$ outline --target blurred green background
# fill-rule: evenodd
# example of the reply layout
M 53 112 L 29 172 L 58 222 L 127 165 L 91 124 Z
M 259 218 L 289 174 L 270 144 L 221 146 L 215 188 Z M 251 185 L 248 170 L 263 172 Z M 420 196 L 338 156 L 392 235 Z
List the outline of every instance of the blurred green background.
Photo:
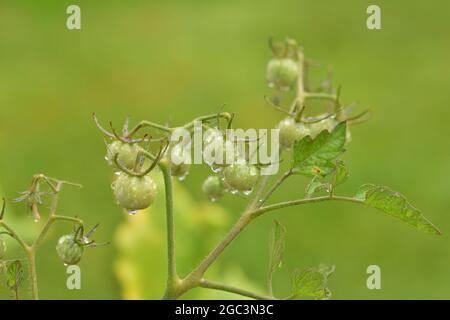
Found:
M 81 264 L 83 290 L 67 291 L 65 269 L 56 256 L 54 246 L 59 235 L 71 228 L 62 224 L 50 234 L 38 257 L 38 273 L 42 299 L 75 299 L 159 298 L 165 279 L 164 221 L 162 199 L 152 210 L 135 217 L 126 216 L 114 203 L 110 185 L 112 174 L 104 160 L 104 141 L 90 118 L 95 111 L 105 124 L 109 119 L 118 124 L 129 114 L 134 122 L 143 119 L 161 122 L 183 123 L 199 115 L 214 112 L 225 102 L 228 111 L 237 113 L 236 127 L 270 127 L 283 116 L 265 105 L 263 96 L 270 93 L 265 82 L 265 64 L 271 56 L 266 42 L 270 34 L 294 37 L 303 45 L 307 56 L 334 66 L 336 84 L 342 84 L 343 102 L 359 101 L 362 106 L 371 106 L 375 112 L 370 122 L 352 129 L 353 140 L 345 157 L 352 175 L 341 191 L 351 194 L 362 184 L 368 182 L 389 186 L 401 192 L 444 232 L 441 237 L 427 235 L 372 209 L 344 203 L 327 203 L 288 209 L 265 217 L 250 226 L 224 254 L 209 276 L 249 288 L 262 289 L 265 281 L 270 226 L 274 217 L 288 227 L 286 257 L 282 269 L 275 276 L 275 292 L 282 296 L 289 294 L 291 272 L 297 267 L 315 266 L 322 262 L 337 265 L 330 284 L 335 299 L 450 298 L 449 209 L 450 150 L 448 146 L 449 128 L 450 76 L 450 3 L 446 1 L 413 2 L 409 1 L 320 0 L 138 1 L 31 1 L 3 0 L 0 6 L 0 188 L 9 200 L 27 187 L 33 173 L 39 172 L 84 184 L 82 191 L 68 189 L 63 196 L 59 213 L 81 216 L 88 224 L 102 222 L 95 239 L 113 241 L 110 246 L 88 251 Z M 180 268 L 184 275 L 223 234 L 237 217 L 245 201 L 226 196 L 222 208 L 206 204 L 199 186 L 208 173 L 206 169 L 195 168 L 183 183 L 189 192 L 178 186 L 178 235 Z M 8 217 L 30 236 L 36 229 L 23 204 L 9 204 Z M 70 31 L 65 28 L 66 6 L 79 3 L 82 11 L 82 30 Z M 274 201 L 303 196 L 303 179 L 293 179 L 274 196 Z M 366 28 L 366 9 L 369 4 L 379 4 L 382 10 L 382 30 L 372 31 Z M 380 265 L 382 273 L 382 290 L 366 289 L 366 267 L 372 264 Z M 191 298 L 218 298 L 217 293 L 199 290 Z M 10 257 L 14 256 L 15 245 L 9 241 Z M 7 299 L 8 293 L 3 290 L 0 296 Z

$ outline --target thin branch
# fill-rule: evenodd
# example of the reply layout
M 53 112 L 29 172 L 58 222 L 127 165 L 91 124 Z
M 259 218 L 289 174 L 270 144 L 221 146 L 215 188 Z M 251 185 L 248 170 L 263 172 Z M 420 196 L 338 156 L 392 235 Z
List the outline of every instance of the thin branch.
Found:
M 172 129 L 166 126 L 158 124 L 153 122 L 147 121 L 143 120 L 145 121 L 142 121 L 131 130 L 129 132 L 126 138 L 130 139 L 135 134 L 141 129 L 146 127 L 150 127 L 156 129 L 157 129 L 166 133 L 170 133 L 172 130 Z
M 1 227 L 7 231 L 10 236 L 14 239 L 15 239 L 25 252 L 27 252 L 31 249 L 30 248 L 20 237 L 6 222 L 2 221 L 0 221 L 0 227 Z
M 170 291 L 173 285 L 173 282 L 178 278 L 176 270 L 176 257 L 175 250 L 174 227 L 173 204 L 173 197 L 172 180 L 171 173 L 170 164 L 166 164 L 162 163 L 160 167 L 163 174 L 165 188 L 166 208 L 167 237 L 168 264 L 167 293 L 170 297 Z
M 323 93 L 309 92 L 305 92 L 304 95 L 305 99 L 323 99 L 327 100 L 336 101 L 337 97 L 337 96 L 333 94 Z
M 196 118 L 190 122 L 185 125 L 184 126 L 185 129 L 190 129 L 194 126 L 196 122 L 203 122 L 216 119 L 218 118 L 222 118 L 228 121 L 232 120 L 234 116 L 227 112 L 219 112 L 221 113 L 217 113 L 209 115 L 203 116 Z
M 274 297 L 266 296 L 255 293 L 242 289 L 224 284 L 202 279 L 200 282 L 199 286 L 203 288 L 205 288 L 223 291 L 232 293 L 251 298 L 258 300 L 276 300 Z
M 263 214 L 263 213 L 287 207 L 294 206 L 311 203 L 329 201 L 343 201 L 357 203 L 363 203 L 363 201 L 354 198 L 348 197 L 336 196 L 327 196 L 311 198 L 296 200 L 287 201 L 274 204 L 259 208 L 251 213 L 254 218 L 255 218 Z
M 281 185 L 284 181 L 292 175 L 292 169 L 290 169 L 284 173 L 276 182 L 271 188 L 265 196 L 261 199 L 259 207 L 261 207 L 270 197 Z

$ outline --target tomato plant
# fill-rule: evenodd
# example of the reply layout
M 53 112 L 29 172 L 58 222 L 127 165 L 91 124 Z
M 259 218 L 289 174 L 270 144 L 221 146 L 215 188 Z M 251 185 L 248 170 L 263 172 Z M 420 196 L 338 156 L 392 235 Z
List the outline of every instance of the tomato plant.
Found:
M 230 292 L 255 299 L 327 299 L 332 296 L 328 284 L 328 278 L 334 271 L 334 266 L 320 265 L 316 267 L 300 269 L 294 272 L 292 294 L 287 297 L 275 297 L 272 288 L 273 274 L 280 268 L 284 253 L 284 237 L 287 229 L 276 221 L 273 225 L 266 292 L 254 292 L 209 280 L 205 276 L 207 271 L 222 254 L 254 220 L 266 213 L 289 207 L 321 202 L 350 202 L 378 209 L 426 233 L 440 234 L 439 230 L 400 194 L 386 187 L 365 184 L 353 195 L 339 195 L 336 189 L 349 178 L 349 172 L 341 158 L 350 140 L 350 127 L 368 119 L 370 109 L 353 115 L 352 108 L 341 103 L 341 90 L 334 87 L 330 78 L 316 89 L 311 89 L 306 68 L 309 64 L 302 50 L 293 39 L 278 42 L 269 41 L 273 56 L 268 62 L 266 73 L 269 87 L 274 90 L 273 96 L 265 99 L 269 104 L 284 115 L 270 135 L 277 137 L 279 160 L 288 164 L 286 171 L 272 175 L 262 173 L 264 169 L 274 164 L 254 157 L 265 147 L 258 137 L 246 137 L 234 140 L 228 135 L 233 129 L 234 114 L 223 112 L 199 117 L 181 126 L 171 127 L 144 120 L 129 130 L 127 120 L 121 136 L 103 129 L 94 114 L 94 121 L 103 134 L 114 144 L 118 141 L 131 144 L 136 147 L 137 156 L 133 165 L 122 159 L 128 158 L 121 149 L 115 149 L 116 154 L 110 156 L 120 172 L 113 185 L 115 196 L 121 206 L 133 213 L 151 204 L 155 190 L 145 178 L 154 167 L 158 168 L 163 177 L 165 188 L 167 232 L 167 284 L 163 299 L 176 299 L 192 289 L 199 287 Z M 206 197 L 213 201 L 218 201 L 228 195 L 238 195 L 246 198 L 248 203 L 235 223 L 226 235 L 189 274 L 180 275 L 177 269 L 173 204 L 177 196 L 172 191 L 172 178 L 179 176 L 184 177 L 192 162 L 187 161 L 181 167 L 179 151 L 174 158 L 170 156 L 174 141 L 173 134 L 183 129 L 190 141 L 180 146 L 190 146 L 192 137 L 195 145 L 201 145 L 203 153 L 211 156 L 204 159 L 204 163 L 212 169 L 212 174 L 206 178 L 201 187 Z M 295 179 L 296 175 L 310 178 L 304 189 L 306 194 L 302 198 L 270 203 L 271 197 L 287 179 Z M 309 106 L 312 99 L 321 101 L 327 111 L 318 112 Z M 204 129 L 208 132 L 198 141 L 198 129 Z M 283 103 L 293 93 L 292 101 Z M 151 164 L 144 165 L 144 159 L 150 160 Z M 256 148 L 251 149 L 252 142 L 256 142 Z

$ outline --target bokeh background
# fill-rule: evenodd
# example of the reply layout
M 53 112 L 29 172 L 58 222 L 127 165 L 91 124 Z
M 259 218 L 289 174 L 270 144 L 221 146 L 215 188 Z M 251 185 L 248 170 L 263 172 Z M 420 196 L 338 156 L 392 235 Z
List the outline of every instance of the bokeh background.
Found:
M 227 250 L 208 276 L 251 289 L 264 290 L 268 256 L 269 230 L 274 217 L 288 227 L 286 255 L 282 268 L 275 276 L 275 292 L 281 296 L 289 295 L 290 276 L 295 268 L 313 266 L 322 262 L 337 265 L 330 284 L 335 299 L 450 298 L 449 209 L 450 150 L 448 146 L 449 129 L 450 75 L 450 3 L 444 0 L 423 2 L 346 0 L 341 2 L 320 0 L 134 1 L 61 1 L 2 0 L 0 6 L 0 192 L 10 200 L 27 187 L 33 173 L 39 172 L 84 184 L 83 190 L 67 189 L 61 202 L 60 213 L 80 216 L 89 224 L 102 222 L 95 239 L 112 241 L 111 246 L 89 250 L 81 263 L 82 290 L 68 291 L 65 285 L 67 275 L 54 250 L 58 236 L 71 230 L 68 225 L 60 225 L 50 234 L 38 257 L 38 273 L 42 299 L 76 299 L 160 298 L 165 280 L 165 256 L 163 202 L 161 198 L 151 211 L 130 218 L 115 205 L 110 187 L 112 173 L 104 161 L 105 143 L 90 119 L 94 111 L 105 124 L 109 119 L 118 124 L 129 114 L 133 121 L 144 119 L 160 122 L 183 123 L 199 115 L 214 112 L 225 102 L 229 111 L 237 113 L 237 127 L 271 127 L 283 116 L 266 105 L 262 96 L 270 93 L 265 81 L 265 66 L 270 56 L 266 41 L 270 34 L 294 37 L 303 45 L 307 56 L 334 66 L 336 84 L 342 84 L 343 102 L 358 101 L 362 107 L 369 106 L 375 111 L 371 121 L 352 129 L 353 139 L 344 158 L 351 171 L 351 178 L 340 191 L 351 194 L 362 184 L 368 182 L 389 186 L 401 192 L 443 231 L 442 237 L 423 234 L 375 210 L 344 203 L 330 203 L 287 209 L 257 221 Z M 208 173 L 205 168 L 194 168 L 189 176 L 176 190 L 177 235 L 180 270 L 185 275 L 236 219 L 246 201 L 227 196 L 219 206 L 208 204 L 199 187 Z M 7 218 L 30 238 L 38 229 L 22 204 L 8 202 Z M 70 31 L 65 28 L 66 6 L 79 3 L 82 11 L 82 30 Z M 305 180 L 293 179 L 274 196 L 274 201 L 302 196 Z M 382 10 L 382 30 L 371 31 L 366 28 L 366 9 L 369 4 L 379 4 Z M 372 264 L 380 265 L 382 273 L 382 290 L 366 289 L 366 267 Z M 197 289 L 188 297 L 197 298 L 233 297 Z M 10 259 L 19 253 L 14 243 L 8 242 Z M 1 288 L 0 296 L 8 299 L 8 292 Z M 29 293 L 25 287 L 22 294 L 26 298 Z

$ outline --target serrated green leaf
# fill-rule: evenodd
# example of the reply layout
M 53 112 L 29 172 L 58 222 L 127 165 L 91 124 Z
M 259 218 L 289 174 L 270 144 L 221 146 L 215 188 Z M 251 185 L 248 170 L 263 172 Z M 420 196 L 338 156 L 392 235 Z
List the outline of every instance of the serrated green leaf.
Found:
M 274 272 L 281 267 L 281 265 L 285 249 L 285 240 L 286 228 L 282 224 L 277 221 L 274 221 L 271 234 L 270 245 L 270 252 L 269 265 L 268 280 L 271 281 Z
M 293 278 L 293 298 L 296 299 L 306 298 L 321 299 L 329 299 L 331 296 L 331 292 L 328 286 L 328 279 L 330 275 L 334 272 L 334 266 L 327 266 L 323 264 L 316 268 L 311 268 L 300 270 L 295 270 Z
M 314 194 L 324 190 L 328 190 L 329 185 L 324 183 L 319 180 L 318 176 L 314 176 L 310 182 L 305 188 L 306 198 L 311 198 L 312 194 L 313 196 Z
M 334 174 L 333 185 L 335 187 L 346 182 L 349 176 L 349 173 L 347 168 L 342 160 L 337 160 L 336 162 L 336 166 Z
M 361 186 L 355 197 L 360 200 L 365 204 L 369 206 L 380 210 L 409 224 L 424 232 L 434 234 L 442 234 L 428 219 L 426 219 L 420 211 L 411 205 L 403 195 L 390 189 L 389 187 L 377 186 L 370 184 Z
M 344 148 L 346 136 L 346 123 L 342 122 L 335 127 L 335 128 L 331 133 L 326 130 L 322 131 L 314 140 L 309 135 L 299 141 L 296 141 L 294 147 L 294 172 L 308 176 L 313 176 L 318 175 L 325 176 L 333 172 L 335 166 L 333 162 L 338 156 L 344 152 Z

